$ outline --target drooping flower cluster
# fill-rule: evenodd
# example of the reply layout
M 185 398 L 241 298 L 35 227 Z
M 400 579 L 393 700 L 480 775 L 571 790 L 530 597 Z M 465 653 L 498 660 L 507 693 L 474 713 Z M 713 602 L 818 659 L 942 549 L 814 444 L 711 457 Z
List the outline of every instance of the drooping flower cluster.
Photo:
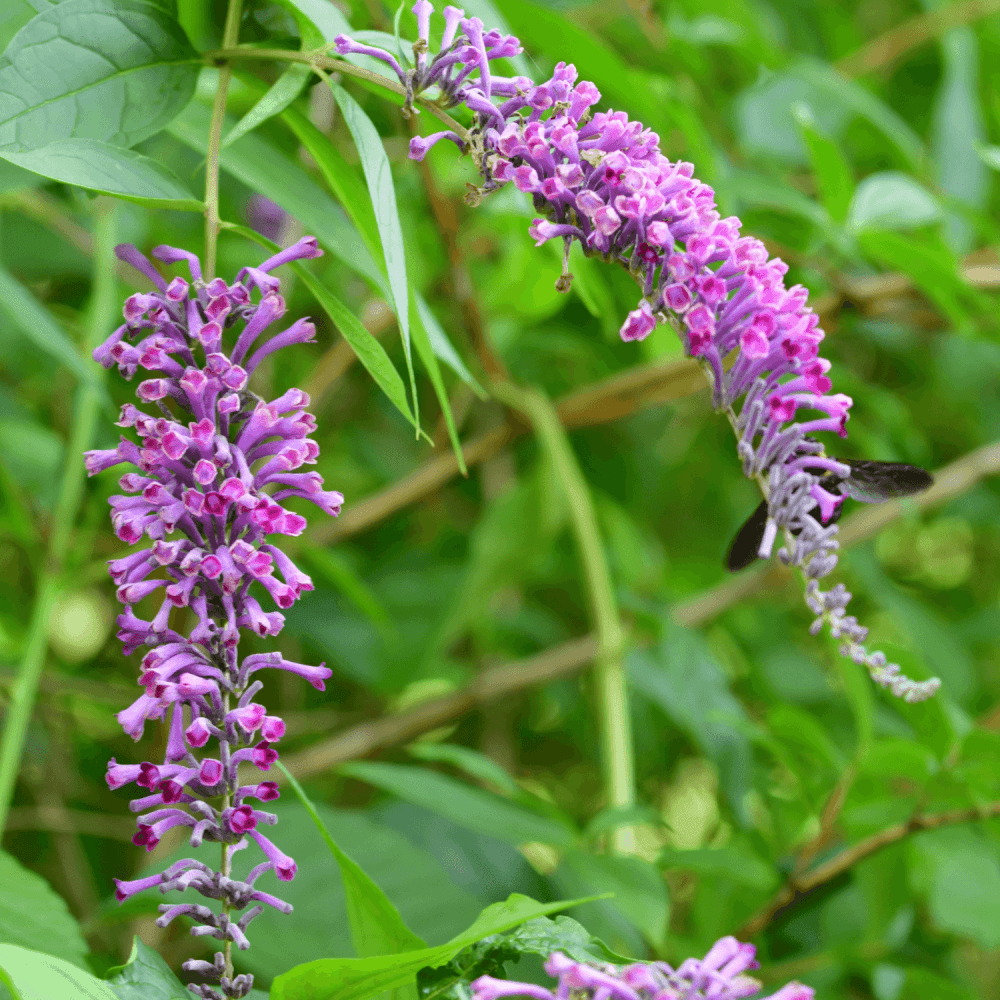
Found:
M 801 569 L 807 580 L 806 604 L 844 641 L 841 652 L 867 667 L 876 681 L 910 702 L 928 698 L 940 681 L 913 682 L 879 653 L 868 653 L 862 645 L 868 632 L 846 613 L 843 587 L 823 593 L 817 583 L 837 565 L 836 523 L 828 523 L 844 497 L 823 487 L 823 476 L 847 478 L 850 467 L 827 456 L 813 434 L 833 431 L 844 437 L 852 399 L 831 391 L 830 362 L 818 356 L 823 334 L 803 286 L 784 287 L 785 262 L 770 258 L 761 241 L 740 235 L 740 219 L 720 217 L 712 188 L 694 178 L 692 163 L 670 161 L 660 152 L 658 135 L 620 111 L 590 113 L 601 97 L 594 83 L 578 80 L 574 65 L 560 62 L 545 83 L 493 75 L 490 61 L 521 53 L 521 44 L 451 6 L 444 8 L 445 30 L 437 56 L 429 60 L 431 2 L 418 0 L 412 9 L 419 25 L 414 67 L 405 71 L 391 54 L 341 35 L 336 40 L 340 54 L 362 53 L 382 59 L 398 74 L 407 91 L 407 108 L 425 90 L 443 109 L 463 105 L 474 113 L 468 141 L 450 129 L 410 141 L 410 157 L 419 160 L 441 139 L 449 139 L 474 157 L 485 182 L 476 197 L 510 182 L 531 196 L 538 216 L 528 230 L 538 245 L 554 237 L 564 241 L 564 267 L 556 287 L 567 291 L 572 277 L 567 271 L 569 251 L 575 240 L 586 253 L 626 267 L 643 290 L 641 300 L 620 328 L 623 341 L 644 340 L 660 321 L 675 326 L 690 356 L 700 359 L 712 385 L 714 407 L 729 414 L 739 439 L 738 450 L 746 475 L 758 480 L 768 500 L 768 518 L 759 556 L 769 558 L 780 529 L 787 541 L 778 558 Z M 799 410 L 818 414 L 802 423 L 794 420 Z M 722 359 L 735 358 L 727 370 Z
M 146 888 L 194 890 L 223 904 L 220 914 L 201 904 L 161 905 L 160 927 L 184 913 L 195 922 L 191 932 L 248 947 L 246 925 L 268 905 L 287 913 L 291 905 L 253 886 L 270 869 L 283 881 L 295 877 L 296 863 L 259 831 L 277 817 L 252 805 L 279 797 L 275 781 L 241 783 L 238 770 L 243 762 L 266 772 L 279 757 L 272 745 L 284 735 L 285 724 L 253 699 L 264 685 L 252 676 L 264 667 L 291 671 L 321 690 L 331 670 L 285 661 L 278 652 L 237 657 L 241 628 L 272 637 L 282 630 L 283 614 L 260 607 L 262 592 L 281 609 L 288 609 L 313 583 L 267 536 L 302 534 L 307 520 L 279 502 L 294 497 L 310 500 L 328 515 L 340 513 L 342 494 L 325 490 L 319 473 L 295 471 L 316 462 L 319 448 L 309 435 L 315 428 L 306 393 L 294 388 L 268 403 L 248 389 L 248 381 L 261 361 L 283 346 L 313 340 L 315 327 L 304 318 L 253 346 L 286 309 L 273 270 L 283 263 L 323 253 L 310 236 L 257 266 L 242 268 L 232 286 L 219 278 L 205 283 L 197 256 L 162 245 L 152 255 L 166 264 L 186 260 L 193 280 L 165 280 L 149 260 L 130 244 L 117 247 L 116 254 L 152 281 L 156 291 L 131 296 L 124 305 L 124 323 L 94 353 L 94 359 L 131 380 L 140 368 L 156 375 L 139 383 L 136 397 L 156 412 L 125 404 L 118 426 L 136 429 L 138 443 L 123 436 L 117 448 L 86 453 L 86 469 L 92 475 L 124 462 L 137 467 L 119 480 L 124 494 L 110 497 L 114 532 L 126 544 L 152 543 L 109 564 L 124 610 L 117 623 L 126 656 L 146 645 L 139 681 L 145 692 L 117 717 L 125 731 L 138 741 L 148 720 L 168 720 L 169 732 L 164 763 L 108 764 L 107 781 L 112 790 L 133 782 L 149 792 L 129 803 L 138 816 L 134 842 L 151 850 L 171 827 L 188 828 L 192 848 L 206 841 L 227 845 L 222 872 L 194 859 L 181 860 L 163 872 L 133 881 L 115 880 L 119 902 Z M 192 960 L 184 965 L 220 985 L 191 985 L 191 991 L 205 998 L 244 997 L 251 989 L 253 976 L 236 976 L 220 951 L 214 964 Z M 227 858 L 247 845 L 250 837 L 265 856 L 243 881 L 232 879 Z M 139 619 L 132 607 L 158 592 L 163 600 L 150 620 Z M 169 626 L 175 608 L 195 621 L 186 637 Z M 215 739 L 218 754 L 194 756 Z M 227 353 L 222 346 L 231 331 L 238 333 Z
M 675 970 L 665 962 L 639 963 L 619 968 L 574 961 L 561 953 L 553 953 L 544 965 L 546 973 L 559 980 L 555 991 L 542 986 L 482 976 L 471 983 L 473 1000 L 498 1000 L 509 997 L 525 997 L 534 1000 L 638 1000 L 739 1000 L 757 996 L 763 986 L 745 972 L 758 968 L 753 945 L 741 943 L 731 936 L 718 940 L 703 959 L 688 958 Z M 813 1000 L 814 990 L 794 981 L 763 1000 Z

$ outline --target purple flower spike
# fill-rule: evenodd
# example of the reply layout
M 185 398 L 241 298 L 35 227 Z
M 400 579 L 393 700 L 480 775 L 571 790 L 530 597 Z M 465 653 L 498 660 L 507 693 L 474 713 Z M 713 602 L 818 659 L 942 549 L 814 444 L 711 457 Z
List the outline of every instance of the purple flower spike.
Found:
M 758 968 L 754 958 L 755 948 L 728 936 L 717 942 L 703 959 L 687 959 L 675 970 L 665 962 L 641 963 L 620 967 L 573 961 L 562 953 L 553 953 L 545 964 L 545 971 L 559 982 L 554 991 L 541 986 L 482 976 L 471 983 L 473 1000 L 498 1000 L 509 997 L 524 997 L 530 1000 L 565 1000 L 568 996 L 580 1000 L 714 1000 L 739 1000 L 758 996 L 762 988 L 761 982 L 743 974 L 746 969 Z M 814 990 L 799 983 L 789 983 L 776 993 L 757 1000 L 814 1000 Z
M 728 415 L 739 437 L 737 450 L 746 475 L 759 481 L 769 505 L 762 555 L 769 554 L 780 530 L 786 539 L 778 558 L 800 568 L 807 584 L 806 603 L 835 636 L 844 638 L 844 654 L 866 664 L 874 680 L 910 702 L 932 696 L 940 681 L 913 682 L 863 648 L 866 631 L 845 613 L 838 590 L 823 592 L 817 583 L 837 566 L 836 524 L 827 524 L 841 498 L 820 487 L 824 471 L 847 477 L 848 468 L 827 458 L 815 434 L 832 432 L 844 437 L 852 399 L 832 392 L 828 362 L 818 356 L 823 334 L 804 287 L 784 285 L 787 264 L 769 257 L 761 241 L 741 235 L 740 219 L 720 216 L 712 188 L 696 179 L 692 163 L 670 161 L 661 153 L 658 135 L 620 111 L 591 112 L 601 95 L 592 82 L 578 81 L 575 66 L 560 61 L 546 82 L 495 76 L 490 61 L 521 52 L 517 38 L 483 30 L 482 22 L 448 6 L 442 47 L 433 60 L 406 75 L 407 105 L 427 87 L 437 87 L 436 102 L 445 107 L 463 105 L 474 114 L 468 143 L 448 131 L 410 140 L 410 158 L 421 160 L 431 146 L 447 137 L 475 153 L 484 184 L 467 197 L 471 205 L 509 182 L 532 196 L 536 217 L 527 230 L 538 246 L 550 238 L 564 241 L 566 261 L 572 243 L 628 270 L 642 290 L 638 307 L 629 313 L 620 330 L 623 341 L 644 340 L 660 321 L 675 326 L 689 356 L 699 359 L 713 389 L 713 405 Z M 555 285 L 567 292 L 571 278 L 564 268 Z M 420 24 L 428 14 L 421 0 Z M 799 411 L 813 413 L 797 423 Z M 723 358 L 736 358 L 726 370 Z
M 124 494 L 110 497 L 114 532 L 129 545 L 149 537 L 149 546 L 108 564 L 125 612 L 117 619 L 125 655 L 146 646 L 138 679 L 143 693 L 117 716 L 124 730 L 138 741 L 148 720 L 169 722 L 164 763 L 108 764 L 107 782 L 113 790 L 134 782 L 147 793 L 129 803 L 138 820 L 134 844 L 152 850 L 169 829 L 183 828 L 193 848 L 208 840 L 237 851 L 253 840 L 266 857 L 245 882 L 238 882 L 190 858 L 161 874 L 115 884 L 120 902 L 145 889 L 192 889 L 209 898 L 226 902 L 233 919 L 196 903 L 161 907 L 160 927 L 183 913 L 194 919 L 192 932 L 248 947 L 246 927 L 264 904 L 289 913 L 288 903 L 251 887 L 258 876 L 272 869 L 280 881 L 294 878 L 297 864 L 257 830 L 277 820 L 249 803 L 272 801 L 280 794 L 273 780 L 239 785 L 236 766 L 243 761 L 267 772 L 279 757 L 273 745 L 285 735 L 285 723 L 253 699 L 263 685 L 250 676 L 265 666 L 296 673 L 321 690 L 331 670 L 285 661 L 277 652 L 238 658 L 240 630 L 248 627 L 261 636 L 280 633 L 283 616 L 262 610 L 258 596 L 288 609 L 313 583 L 267 536 L 301 534 L 306 518 L 282 505 L 290 498 L 309 500 L 328 514 L 338 514 L 344 496 L 324 489 L 319 473 L 295 471 L 316 463 L 320 449 L 309 436 L 316 427 L 305 392 L 293 388 L 268 403 L 247 389 L 248 378 L 262 359 L 285 346 L 313 339 L 314 325 L 302 318 L 280 333 L 264 333 L 286 311 L 273 270 L 288 262 L 322 254 L 314 238 L 306 237 L 255 267 L 242 268 L 232 286 L 217 278 L 205 284 L 198 257 L 182 249 L 160 246 L 152 254 L 165 263 L 186 262 L 193 279 L 165 281 L 135 246 L 117 247 L 118 258 L 133 264 L 156 285 L 156 292 L 129 297 L 124 324 L 93 355 L 131 379 L 140 368 L 156 374 L 138 385 L 139 401 L 156 404 L 152 413 L 130 404 L 123 407 L 119 426 L 136 430 L 138 443 L 123 437 L 117 448 L 85 456 L 89 475 L 126 462 L 136 468 L 119 479 Z M 244 997 L 252 988 L 252 976 L 227 977 L 225 955 L 221 962 L 190 965 L 219 985 L 191 987 L 202 997 Z M 169 627 L 172 614 L 189 607 L 194 624 L 187 637 Z M 154 603 L 149 621 L 133 609 L 148 600 Z

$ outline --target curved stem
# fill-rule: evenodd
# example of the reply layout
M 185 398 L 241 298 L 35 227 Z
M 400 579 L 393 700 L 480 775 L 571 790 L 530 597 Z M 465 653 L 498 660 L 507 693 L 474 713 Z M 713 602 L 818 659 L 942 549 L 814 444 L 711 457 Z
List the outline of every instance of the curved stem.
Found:
M 211 281 L 215 274 L 217 242 L 220 227 L 219 204 L 219 159 L 221 136 L 232 69 L 227 59 L 220 65 L 218 84 L 214 100 L 208 138 L 205 192 L 205 232 L 204 277 L 206 281 Z M 233 50 L 237 44 L 242 4 L 242 0 L 229 0 L 222 41 L 224 50 Z M 226 57 L 219 56 L 220 61 Z
M 592 496 L 567 439 L 554 406 L 539 390 L 524 390 L 506 383 L 492 385 L 492 394 L 504 403 L 524 412 L 532 423 L 552 461 L 556 477 L 563 487 L 568 501 L 573 529 L 584 572 L 598 644 L 595 660 L 595 677 L 600 725 L 602 761 L 608 804 L 613 809 L 626 810 L 635 805 L 634 758 L 628 697 L 622 654 L 625 637 L 599 530 Z M 634 832 L 628 827 L 618 827 L 611 836 L 612 851 L 628 854 L 634 842 Z
M 26 644 L 17 679 L 12 688 L 0 750 L 0 836 L 6 822 L 46 656 L 50 615 L 60 591 L 63 562 L 68 551 L 73 527 L 84 494 L 85 470 L 81 454 L 91 445 L 101 402 L 95 389 L 81 384 L 77 390 L 76 404 L 63 475 L 51 524 L 51 534 L 28 629 Z M 96 204 L 93 240 L 94 264 L 86 340 L 87 353 L 103 341 L 113 322 L 116 298 L 114 245 L 116 241 L 117 207 L 110 199 L 100 198 Z
M 210 62 L 242 60 L 290 61 L 303 63 L 321 69 L 353 76 L 405 98 L 406 92 L 402 85 L 375 72 L 359 67 L 340 59 L 314 53 L 282 49 L 243 48 L 225 47 L 205 53 L 206 60 Z M 434 102 L 419 96 L 413 102 L 430 113 L 458 135 L 466 143 L 470 138 L 470 132 Z

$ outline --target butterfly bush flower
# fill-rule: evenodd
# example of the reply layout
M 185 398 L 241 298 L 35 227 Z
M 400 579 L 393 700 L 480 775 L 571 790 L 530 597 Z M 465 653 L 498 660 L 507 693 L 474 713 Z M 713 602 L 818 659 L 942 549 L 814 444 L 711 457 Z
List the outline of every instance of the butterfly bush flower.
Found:
M 192 277 L 166 279 L 133 245 L 118 246 L 115 253 L 150 279 L 156 290 L 131 296 L 124 304 L 124 323 L 94 353 L 94 359 L 131 380 L 141 369 L 153 376 L 138 383 L 136 395 L 145 408 L 126 403 L 117 426 L 135 431 L 138 441 L 122 436 L 117 448 L 86 453 L 86 469 L 92 475 L 122 463 L 135 467 L 119 479 L 123 494 L 110 497 L 113 529 L 122 542 L 141 547 L 109 565 L 124 610 L 117 623 L 126 656 L 145 646 L 138 682 L 144 692 L 117 716 L 125 732 L 138 741 L 148 720 L 163 721 L 169 727 L 163 763 L 108 764 L 107 781 L 112 790 L 134 782 L 144 793 L 129 804 L 138 817 L 134 843 L 151 851 L 170 828 L 182 827 L 195 849 L 205 841 L 223 845 L 226 859 L 221 872 L 195 859 L 183 859 L 160 873 L 132 881 L 115 880 L 119 902 L 147 888 L 192 890 L 221 903 L 221 913 L 197 904 L 160 905 L 159 927 L 183 914 L 193 920 L 192 933 L 248 948 L 247 924 L 267 906 L 290 913 L 290 904 L 254 886 L 271 869 L 280 881 L 294 878 L 296 863 L 260 831 L 278 818 L 257 805 L 279 798 L 277 783 L 267 780 L 240 781 L 241 763 L 266 773 L 279 756 L 273 745 L 284 736 L 285 723 L 254 699 L 264 684 L 253 676 L 264 668 L 296 673 L 321 691 L 331 670 L 287 661 L 277 652 L 237 656 L 241 629 L 275 637 L 285 621 L 280 611 L 265 611 L 260 600 L 285 610 L 314 585 L 272 541 L 302 534 L 307 520 L 281 504 L 292 497 L 309 500 L 327 514 L 338 515 L 344 497 L 324 489 L 322 476 L 301 467 L 315 464 L 320 449 L 309 435 L 315 428 L 307 394 L 295 388 L 268 402 L 251 392 L 247 383 L 260 363 L 281 347 L 314 340 L 314 324 L 301 318 L 277 334 L 267 330 L 286 313 L 277 278 L 270 273 L 282 263 L 322 255 L 313 237 L 307 237 L 255 267 L 243 267 L 232 286 L 220 278 L 205 283 L 197 256 L 162 245 L 152 255 L 166 265 L 186 261 Z M 251 990 L 253 976 L 230 976 L 221 951 L 214 962 L 190 961 L 183 966 L 219 984 L 188 987 L 204 998 L 243 997 Z M 242 882 L 230 877 L 228 858 L 253 842 L 263 857 Z M 133 608 L 149 596 L 161 601 L 150 621 L 140 618 Z M 193 626 L 186 636 L 170 625 L 174 610 Z
M 482 976 L 471 983 L 473 1000 L 499 1000 L 510 997 L 525 997 L 531 1000 L 625 1000 L 736 1000 L 758 996 L 762 987 L 760 982 L 744 973 L 759 967 L 755 959 L 756 948 L 729 936 L 717 941 L 703 959 L 688 958 L 675 970 L 665 962 L 641 963 L 620 967 L 577 962 L 558 952 L 551 955 L 545 964 L 546 973 L 559 981 L 554 991 L 542 986 Z M 814 990 L 799 983 L 789 983 L 775 993 L 758 1000 L 813 1000 Z
M 340 54 L 363 53 L 381 58 L 397 72 L 407 91 L 407 108 L 425 90 L 443 109 L 463 105 L 474 114 L 468 141 L 450 129 L 410 140 L 410 157 L 419 160 L 441 139 L 449 139 L 474 157 L 484 181 L 471 200 L 510 183 L 532 196 L 537 216 L 528 229 L 537 246 L 552 238 L 564 241 L 564 265 L 556 288 L 569 289 L 568 256 L 574 241 L 588 254 L 625 267 L 642 289 L 641 299 L 620 328 L 623 341 L 643 340 L 661 321 L 675 327 L 689 356 L 699 359 L 711 382 L 714 408 L 727 414 L 733 425 L 745 474 L 757 480 L 768 501 L 768 518 L 759 556 L 769 558 L 780 529 L 787 544 L 777 553 L 783 562 L 799 567 L 807 581 L 806 603 L 817 616 L 813 633 L 828 625 L 843 654 L 866 666 L 874 680 L 910 702 L 925 699 L 940 687 L 937 679 L 919 683 L 906 677 L 880 653 L 864 649 L 867 630 L 845 611 L 850 596 L 841 584 L 826 592 L 818 584 L 837 565 L 837 525 L 829 522 L 843 497 L 822 487 L 824 473 L 847 478 L 850 467 L 826 456 L 814 433 L 831 431 L 845 437 L 852 398 L 831 391 L 830 362 L 818 356 L 823 335 L 804 286 L 785 287 L 786 263 L 769 257 L 762 241 L 740 234 L 741 220 L 718 213 L 713 188 L 695 178 L 693 164 L 669 160 L 660 152 L 658 135 L 620 111 L 591 112 L 601 96 L 593 82 L 579 81 L 574 65 L 560 62 L 546 82 L 493 74 L 490 61 L 522 52 L 517 38 L 491 30 L 453 6 L 444 8 L 445 30 L 437 55 L 429 59 L 431 3 L 419 0 L 412 9 L 419 23 L 413 68 L 404 71 L 390 54 L 340 35 L 336 40 Z M 722 359 L 735 358 L 727 370 Z

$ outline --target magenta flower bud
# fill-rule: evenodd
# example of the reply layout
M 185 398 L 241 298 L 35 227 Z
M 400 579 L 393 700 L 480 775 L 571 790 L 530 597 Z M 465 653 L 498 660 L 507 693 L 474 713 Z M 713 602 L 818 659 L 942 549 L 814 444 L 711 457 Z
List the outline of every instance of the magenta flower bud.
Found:
M 266 716 L 263 720 L 261 727 L 261 735 L 264 741 L 271 742 L 275 742 L 281 739 L 285 733 L 285 723 L 280 717 L 272 716 Z

